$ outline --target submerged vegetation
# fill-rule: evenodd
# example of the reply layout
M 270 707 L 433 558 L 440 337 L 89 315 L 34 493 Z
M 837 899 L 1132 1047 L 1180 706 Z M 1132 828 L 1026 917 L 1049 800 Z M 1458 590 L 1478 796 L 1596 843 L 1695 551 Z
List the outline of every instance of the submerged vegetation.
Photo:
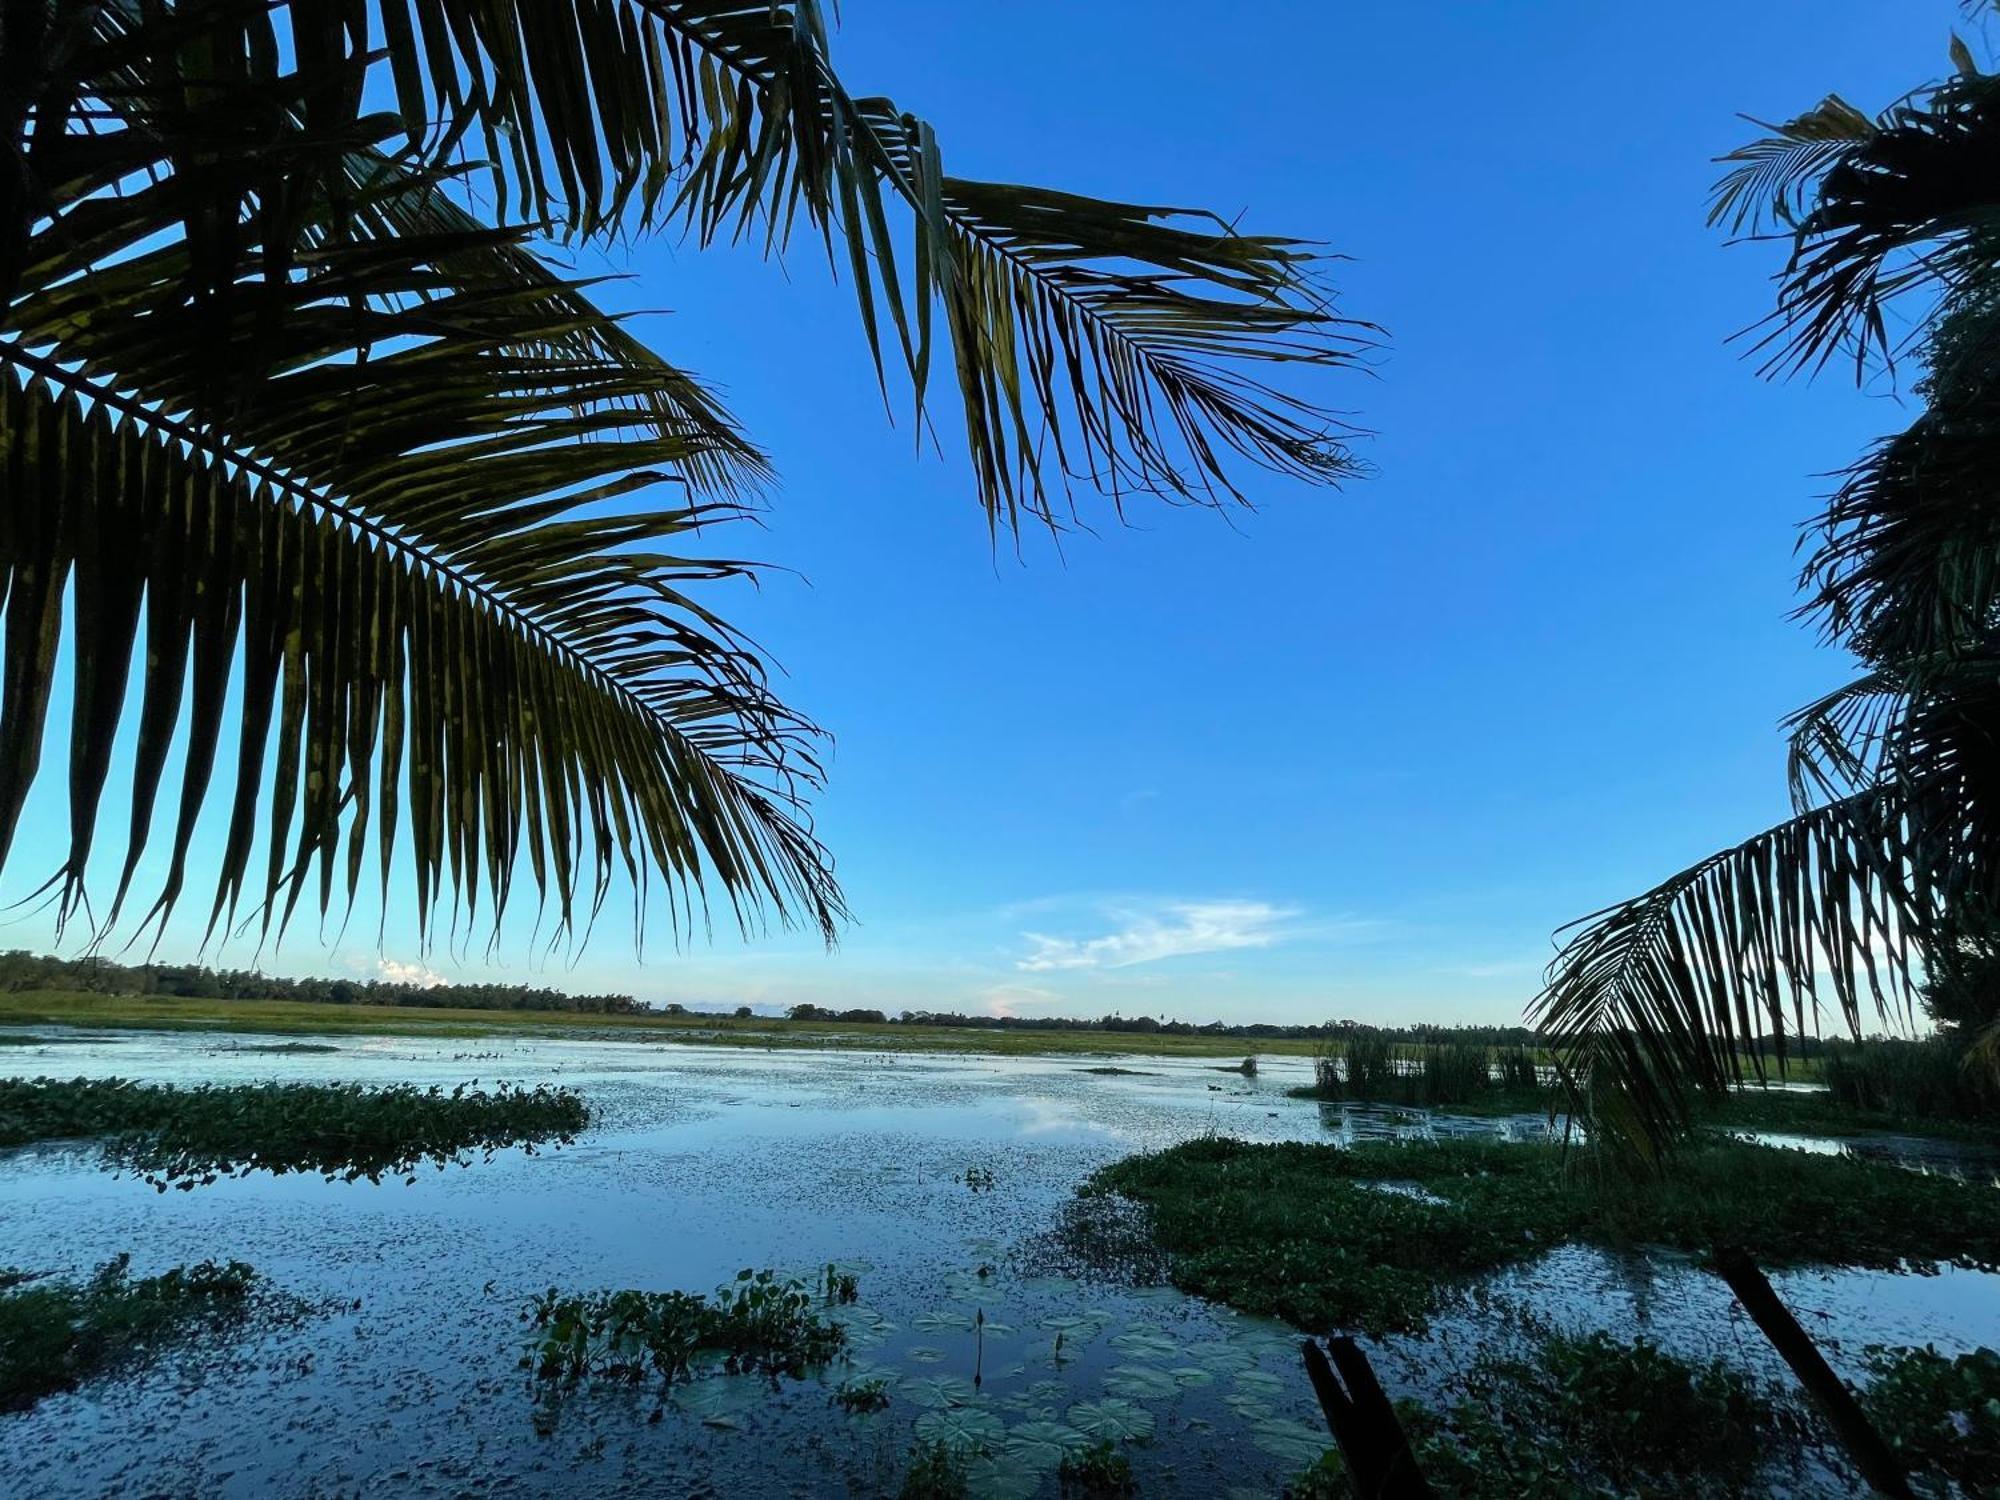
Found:
M 1351 1147 L 1203 1140 L 1117 1162 L 1093 1176 L 1084 1193 L 1134 1199 L 1150 1210 L 1150 1230 L 1176 1285 L 1248 1312 L 1278 1316 L 1307 1331 L 1416 1332 L 1473 1277 L 1571 1241 L 1614 1247 L 1660 1244 L 1702 1254 L 1721 1242 L 1738 1244 L 1769 1266 L 1813 1264 L 1891 1268 L 1945 1262 L 1988 1268 L 2000 1265 L 2000 1195 L 1986 1188 L 1846 1159 L 1720 1140 L 1689 1148 L 1672 1177 L 1628 1177 L 1554 1147 L 1483 1142 L 1373 1142 Z
M 631 1383 L 654 1379 L 664 1388 L 692 1375 L 698 1363 L 711 1362 L 725 1372 L 799 1375 L 837 1355 L 845 1344 L 845 1329 L 818 1313 L 823 1301 L 802 1283 L 746 1268 L 711 1297 L 678 1291 L 660 1293 L 632 1290 L 586 1295 L 564 1294 L 553 1287 L 533 1300 L 521 1315 L 531 1329 L 529 1352 L 521 1360 L 538 1381 L 571 1386 L 589 1378 Z
M 23 1410 L 45 1396 L 73 1389 L 88 1378 L 139 1363 L 204 1325 L 215 1326 L 241 1317 L 256 1277 L 251 1267 L 236 1261 L 220 1266 L 211 1261 L 136 1280 L 129 1276 L 129 1256 L 122 1255 L 105 1264 L 85 1283 L 44 1280 L 15 1273 L 0 1274 L 0 1411 Z
M 522 1088 L 365 1087 L 357 1084 L 153 1085 L 118 1079 L 37 1080 L 0 1079 L 0 1147 L 45 1140 L 90 1139 L 103 1142 L 109 1158 L 158 1187 L 187 1188 L 255 1170 L 320 1173 L 328 1179 L 380 1181 L 385 1175 L 409 1175 L 421 1163 L 442 1167 L 514 1145 L 531 1152 L 541 1143 L 568 1144 L 588 1122 L 588 1109 L 576 1091 L 544 1085 Z

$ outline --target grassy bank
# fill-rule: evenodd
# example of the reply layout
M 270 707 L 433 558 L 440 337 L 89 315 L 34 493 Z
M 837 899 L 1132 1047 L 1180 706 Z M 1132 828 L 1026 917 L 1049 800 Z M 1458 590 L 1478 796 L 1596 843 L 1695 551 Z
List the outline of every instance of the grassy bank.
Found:
M 188 1187 L 259 1169 L 275 1173 L 308 1172 L 350 1180 L 408 1174 L 421 1163 L 441 1167 L 506 1147 L 570 1141 L 588 1123 L 588 1109 L 575 1091 L 548 1087 L 496 1090 L 289 1084 L 177 1087 L 108 1080 L 0 1079 L 0 1147 L 49 1140 L 102 1140 L 110 1159 L 158 1186 Z
M 1248 1312 L 1278 1316 L 1307 1331 L 1358 1329 L 1375 1334 L 1418 1330 L 1472 1278 L 1570 1241 L 1623 1249 L 1655 1244 L 1699 1254 L 1722 1242 L 1740 1244 L 1767 1267 L 1807 1264 L 1888 1268 L 1941 1261 L 1990 1268 L 2000 1264 L 2000 1192 L 1842 1158 L 1723 1141 L 1687 1151 L 1666 1180 L 1601 1176 L 1555 1148 L 1478 1142 L 1371 1143 L 1349 1148 L 1207 1139 L 1116 1163 L 1090 1180 L 1085 1195 L 1115 1194 L 1148 1206 L 1152 1234 L 1177 1285 Z
M 1019 1055 L 1127 1056 L 1242 1058 L 1251 1051 L 1262 1055 L 1311 1056 L 1312 1041 L 1121 1032 L 994 1030 L 865 1022 L 793 1021 L 781 1018 L 681 1014 L 612 1015 L 560 1012 L 425 1009 L 283 1001 L 244 1001 L 32 991 L 0 995 L 0 1026 L 68 1026 L 105 1029 L 158 1029 L 282 1035 L 384 1035 L 439 1038 L 515 1036 L 580 1037 L 693 1045 Z

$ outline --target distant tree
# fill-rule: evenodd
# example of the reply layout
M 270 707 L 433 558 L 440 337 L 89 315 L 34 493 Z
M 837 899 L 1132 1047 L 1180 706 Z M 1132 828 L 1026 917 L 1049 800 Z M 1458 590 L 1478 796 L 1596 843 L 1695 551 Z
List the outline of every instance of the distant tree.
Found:
M 750 1005 L 738 1005 L 733 1013 L 736 1019 L 748 1019 L 753 1017 L 754 1013 Z

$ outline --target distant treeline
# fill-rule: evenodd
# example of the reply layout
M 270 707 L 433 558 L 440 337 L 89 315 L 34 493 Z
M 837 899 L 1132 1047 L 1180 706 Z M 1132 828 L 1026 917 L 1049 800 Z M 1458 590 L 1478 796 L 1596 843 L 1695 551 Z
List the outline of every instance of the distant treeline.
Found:
M 253 1001 L 286 1000 L 314 1003 L 469 1009 L 555 1011 L 606 1014 L 636 1013 L 647 1009 L 628 994 L 573 995 L 553 989 L 514 984 L 421 984 L 402 981 L 275 977 L 248 970 L 219 970 L 197 965 L 146 964 L 133 967 L 98 957 L 69 960 L 17 950 L 0 954 L 0 992 L 67 990 L 94 993 Z
M 905 1025 L 994 1030 L 1049 1031 L 1078 1031 L 1339 1042 L 1363 1035 L 1403 1043 L 1454 1043 L 1500 1047 L 1532 1045 L 1536 1034 L 1519 1026 L 1447 1026 L 1428 1024 L 1383 1027 L 1351 1020 L 1299 1025 L 1211 1022 L 1203 1024 L 1160 1019 L 1149 1016 L 1088 1018 L 1004 1016 L 931 1011 L 905 1011 L 893 1019 L 878 1009 L 839 1010 L 802 1003 L 789 1008 L 787 1017 L 798 1021 L 883 1023 L 894 1019 Z

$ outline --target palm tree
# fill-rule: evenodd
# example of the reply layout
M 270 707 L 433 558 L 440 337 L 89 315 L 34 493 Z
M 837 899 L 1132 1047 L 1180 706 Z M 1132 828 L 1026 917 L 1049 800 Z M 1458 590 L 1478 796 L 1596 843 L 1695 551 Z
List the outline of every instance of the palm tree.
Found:
M 676 929 L 700 928 L 717 893 L 740 924 L 799 920 L 833 937 L 843 901 L 805 806 L 819 779 L 815 726 L 775 698 L 755 648 L 701 602 L 704 586 L 752 567 L 707 553 L 695 534 L 744 513 L 769 477 L 765 459 L 703 385 L 636 341 L 543 253 L 550 238 L 587 242 L 662 228 L 779 251 L 796 230 L 820 237 L 850 282 L 879 379 L 899 368 L 925 424 L 935 364 L 948 359 L 978 494 L 992 529 L 1065 524 L 1080 489 L 1214 506 L 1241 503 L 1241 466 L 1330 483 L 1356 472 L 1339 422 L 1256 372 L 1349 363 L 1370 333 L 1332 310 L 1311 247 L 1237 232 L 1211 216 L 950 176 L 932 127 L 882 98 L 853 98 L 833 72 L 820 0 L 535 0 L 5 0 L 0 5 L 0 599 L 0 862 L 10 853 L 51 718 L 51 672 L 66 632 L 73 659 L 68 850 L 45 890 L 103 932 L 122 914 L 163 798 L 173 807 L 169 873 L 138 925 L 164 920 L 182 894 L 197 816 L 234 764 L 210 934 L 248 918 L 280 932 L 308 890 L 350 906 L 370 864 L 385 896 L 411 879 L 420 928 L 505 912 L 523 857 L 559 935 L 585 932 L 617 875 L 665 888 Z M 84 886 L 128 693 L 136 690 L 131 814 L 116 892 L 99 913 Z
M 1578 925 L 1561 948 L 1534 1008 L 1582 1105 L 1610 1136 L 1656 1151 L 1685 1127 L 1693 1100 L 1763 1068 L 1761 1054 L 1743 1059 L 1761 1029 L 1783 1042 L 1821 1021 L 1824 1007 L 1857 1036 L 1865 1016 L 1908 1022 L 1930 974 L 1991 955 L 2000 916 L 2000 343 L 2000 75 L 1979 70 L 1967 46 L 1953 39 L 1954 77 L 1919 90 L 1873 119 L 1836 96 L 1729 157 L 1711 218 L 1734 232 L 1773 229 L 1791 244 L 1774 313 L 1756 343 L 1771 373 L 1813 372 L 1838 358 L 1863 376 L 1915 367 L 1921 415 L 1856 461 L 1804 536 L 1803 612 L 1859 662 L 1854 680 L 1788 720 L 1793 817 Z

